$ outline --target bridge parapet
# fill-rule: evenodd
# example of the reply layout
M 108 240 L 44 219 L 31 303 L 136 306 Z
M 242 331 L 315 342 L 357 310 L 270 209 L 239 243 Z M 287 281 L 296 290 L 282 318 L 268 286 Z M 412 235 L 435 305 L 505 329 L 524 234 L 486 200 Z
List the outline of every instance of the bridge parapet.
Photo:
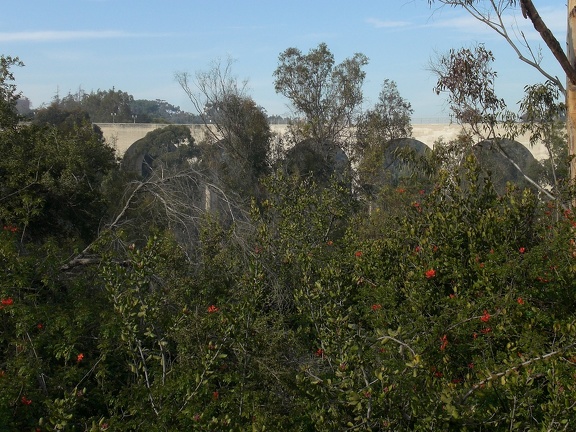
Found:
M 144 137 L 147 133 L 159 128 L 168 126 L 168 124 L 144 123 L 96 123 L 102 131 L 106 141 L 115 147 L 120 157 L 135 142 Z M 432 148 L 435 142 L 442 138 L 447 142 L 457 137 L 461 129 L 460 125 L 443 123 L 436 124 L 413 124 L 413 137 Z M 536 159 L 540 160 L 548 157 L 546 149 L 543 145 L 530 146 L 529 136 L 526 134 L 516 138 L 516 140 L 526 146 L 532 153 Z M 200 124 L 188 124 L 192 137 L 198 142 L 203 140 L 207 131 L 208 126 Z M 272 124 L 271 127 L 272 132 L 281 134 L 287 131 L 287 124 Z

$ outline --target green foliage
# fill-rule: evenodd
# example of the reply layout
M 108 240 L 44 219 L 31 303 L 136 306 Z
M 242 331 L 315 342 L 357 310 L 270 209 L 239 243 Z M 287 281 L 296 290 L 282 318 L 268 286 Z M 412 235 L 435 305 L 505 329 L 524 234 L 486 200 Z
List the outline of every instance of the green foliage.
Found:
M 373 109 L 368 110 L 363 115 L 361 120 L 358 125 L 357 133 L 359 144 L 364 151 L 371 148 L 381 146 L 394 139 L 401 138 L 410 138 L 412 134 L 411 117 L 413 111 L 410 103 L 402 98 L 394 81 L 384 80 L 378 100 Z
M 190 256 L 165 232 L 150 233 L 146 244 L 116 247 L 105 237 L 97 248 L 101 266 L 60 275 L 58 248 L 48 245 L 22 256 L 18 248 L 19 234 L 7 227 L 0 235 L 2 265 L 10 270 L 0 285 L 2 326 L 0 394 L 6 407 L 0 414 L 9 430 L 66 428 L 71 429 L 156 430 L 340 430 L 344 429 L 391 430 L 553 429 L 576 421 L 572 407 L 575 321 L 573 213 L 556 214 L 555 206 L 542 206 L 530 191 L 511 188 L 502 196 L 496 193 L 489 180 L 483 180 L 473 156 L 466 160 L 466 179 L 459 183 L 442 171 L 432 190 L 397 189 L 396 212 L 378 209 L 369 214 L 358 209 L 349 190 L 338 185 L 318 187 L 299 178 L 273 177 L 266 182 L 267 198 L 252 209 L 252 229 L 239 237 L 239 226 L 222 227 L 217 220 L 205 218 L 200 226 L 198 246 Z M 44 257 L 44 265 L 38 268 L 38 257 Z
M 115 166 L 114 150 L 103 142 L 101 135 L 97 134 L 86 121 L 66 127 L 46 126 L 22 126 L 17 129 L 7 129 L 0 131 L 0 150 L 5 156 L 0 163 L 0 219 L 3 223 L 17 226 L 22 233 L 33 237 L 56 236 L 61 238 L 72 237 L 78 235 L 85 240 L 93 236 L 102 218 L 106 213 L 105 199 L 100 188 L 101 183 L 105 177 Z
M 356 277 L 362 280 L 365 309 L 379 347 L 386 341 L 382 372 L 386 383 L 393 382 L 395 391 L 379 395 L 387 407 L 379 417 L 374 407 L 370 410 L 380 420 L 384 417 L 392 429 L 473 429 L 491 424 L 495 427 L 516 429 L 552 427 L 562 420 L 572 419 L 570 412 L 563 409 L 566 399 L 551 411 L 539 409 L 550 402 L 546 393 L 559 382 L 557 371 L 566 365 L 562 355 L 570 356 L 574 349 L 571 340 L 573 317 L 564 306 L 574 304 L 574 295 L 563 290 L 557 297 L 552 282 L 571 290 L 568 235 L 572 226 L 564 221 L 551 227 L 552 220 L 539 210 L 535 197 L 528 191 L 510 191 L 504 196 L 498 196 L 488 183 L 480 188 L 478 171 L 471 158 L 468 163 L 468 187 L 464 189 L 442 181 L 426 198 L 413 201 L 411 213 L 394 222 L 394 231 L 380 221 L 386 216 L 378 213 L 376 217 L 383 230 L 375 240 L 359 247 L 362 263 Z M 565 384 L 572 382 L 568 373 L 561 378 Z M 562 251 L 563 259 L 551 250 Z M 545 362 L 540 356 L 552 353 Z
M 296 48 L 289 48 L 279 55 L 279 65 L 274 73 L 276 91 L 287 97 L 296 109 L 298 115 L 302 115 L 305 119 L 304 126 L 296 123 L 292 126 L 298 129 L 303 138 L 310 138 L 319 144 L 328 141 L 337 142 L 346 128 L 352 125 L 352 120 L 362 100 L 362 94 L 361 87 L 366 73 L 361 69 L 369 62 L 365 55 L 357 53 L 351 58 L 345 59 L 342 63 L 335 65 L 334 57 L 325 43 L 321 43 L 317 48 L 310 50 L 308 54 L 304 54 Z
M 14 76 L 10 69 L 15 66 L 23 66 L 23 64 L 18 57 L 15 57 L 0 55 L 0 129 L 12 128 L 18 123 L 19 117 L 16 108 L 16 103 L 20 96 L 17 92 L 15 84 L 11 83 L 14 81 Z
M 316 184 L 304 176 L 254 174 L 262 194 L 241 218 L 198 212 L 192 189 L 197 186 L 191 172 L 155 172 L 150 181 L 132 183 L 114 221 L 95 237 L 96 220 L 107 211 L 107 203 L 118 196 L 112 153 L 80 116 L 63 116 L 57 125 L 7 126 L 0 134 L 4 159 L 0 164 L 0 269 L 0 424 L 3 430 L 87 430 L 91 431 L 242 430 L 571 430 L 576 423 L 574 369 L 576 362 L 575 215 L 557 202 L 542 203 L 532 191 L 510 184 L 500 194 L 473 153 L 462 153 L 460 143 L 445 144 L 423 158 L 405 158 L 409 167 L 421 166 L 428 176 L 426 187 L 407 176 L 376 193 L 370 209 L 364 208 L 348 185 L 336 178 Z M 245 145 L 244 138 L 268 138 L 259 110 L 248 98 L 229 101 L 240 117 L 229 117 L 234 143 Z M 181 239 L 176 220 L 197 233 L 191 244 Z M 70 259 L 71 246 L 92 241 L 89 245 Z M 234 132 L 234 120 L 250 128 Z
M 494 89 L 495 81 L 497 74 L 491 67 L 494 57 L 491 51 L 487 50 L 481 43 L 471 48 L 463 48 L 456 50 L 452 49 L 447 54 L 440 56 L 431 66 L 432 71 L 439 77 L 434 90 L 438 94 L 444 92 L 448 93 L 448 101 L 449 107 L 458 123 L 469 125 L 473 128 L 495 127 L 506 106 L 504 101 L 496 96 Z
M 262 108 L 257 106 L 251 98 L 232 93 L 224 93 L 219 96 L 218 102 L 212 103 L 209 108 L 210 115 L 218 134 L 208 138 L 202 148 L 202 154 L 199 167 L 208 179 L 226 192 L 235 195 L 243 202 L 249 202 L 252 197 L 260 197 L 259 184 L 259 179 L 269 173 L 269 156 L 272 134 L 265 114 Z
M 554 83 L 548 81 L 543 84 L 537 84 L 525 87 L 525 95 L 520 104 L 520 108 L 524 113 L 522 117 L 524 121 L 519 129 L 523 132 L 530 132 L 530 145 L 542 144 L 547 148 L 549 158 L 543 162 L 547 175 L 547 182 L 553 187 L 555 192 L 562 193 L 563 183 L 569 179 L 569 158 L 566 151 L 566 144 L 565 121 L 566 107 L 564 103 L 558 101 L 560 95 L 558 89 Z
M 378 195 L 382 198 L 390 197 L 387 189 L 408 188 L 430 189 L 431 184 L 429 173 L 423 167 L 427 164 L 431 151 L 426 145 L 416 140 L 407 138 L 400 138 L 385 142 L 381 142 L 367 149 L 357 169 L 360 182 L 365 193 L 372 200 Z
M 130 105 L 132 113 L 136 116 L 134 121 L 138 123 L 174 123 L 179 124 L 200 123 L 200 119 L 198 117 L 183 111 L 177 106 L 175 106 L 163 100 L 139 100 L 132 100 Z
M 198 118 L 163 100 L 135 100 L 132 95 L 113 88 L 107 91 L 99 90 L 87 93 L 80 88 L 76 93 L 69 93 L 61 99 L 57 94 L 49 108 L 55 107 L 63 111 L 80 111 L 87 112 L 92 122 L 105 123 L 115 122 L 122 123 L 174 123 L 178 124 L 199 123 Z M 35 119 L 39 113 L 43 113 L 47 109 L 41 109 L 36 112 Z
M 137 141 L 127 149 L 123 157 L 122 163 L 122 167 L 124 171 L 138 175 L 147 178 L 151 176 L 154 170 L 160 170 L 179 171 L 188 167 L 188 159 L 199 156 L 199 151 L 191 135 L 190 129 L 186 126 L 174 125 L 170 125 L 147 133 L 145 137 Z

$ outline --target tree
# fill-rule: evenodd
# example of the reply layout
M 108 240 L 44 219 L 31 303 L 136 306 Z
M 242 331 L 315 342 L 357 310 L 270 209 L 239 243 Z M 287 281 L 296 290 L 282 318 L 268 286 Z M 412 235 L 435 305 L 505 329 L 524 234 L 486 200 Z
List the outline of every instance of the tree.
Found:
M 130 94 L 114 89 L 106 91 L 99 90 L 87 93 L 80 87 L 76 93 L 70 93 L 62 98 L 56 96 L 50 106 L 55 106 L 64 111 L 72 111 L 81 110 L 87 112 L 93 122 L 152 123 L 174 123 L 181 124 L 198 122 L 194 116 L 163 100 L 157 99 L 152 101 L 143 99 L 137 100 Z
M 494 57 L 491 51 L 487 50 L 484 45 L 479 44 L 471 48 L 452 49 L 447 53 L 430 62 L 430 69 L 438 78 L 434 91 L 438 94 L 447 93 L 449 107 L 457 123 L 469 128 L 469 133 L 477 138 L 495 138 L 498 134 L 496 130 L 499 123 L 506 119 L 506 106 L 505 101 L 496 95 L 494 85 L 497 74 L 492 68 Z
M 370 145 L 370 143 L 384 143 L 393 139 L 402 138 L 410 138 L 412 134 L 411 117 L 413 110 L 410 103 L 401 96 L 395 82 L 387 79 L 383 82 L 378 100 L 373 108 L 366 111 L 363 115 L 358 125 L 358 141 L 364 146 Z
M 565 52 L 560 44 L 541 17 L 531 0 L 428 0 L 429 5 L 436 2 L 454 7 L 460 7 L 503 37 L 511 46 L 522 61 L 537 69 L 541 73 L 550 81 L 554 83 L 566 98 L 566 105 L 568 140 L 568 153 L 571 158 L 571 180 L 576 179 L 576 128 L 576 69 L 574 65 L 576 56 L 576 13 L 576 0 L 567 1 L 568 11 L 567 47 Z M 523 41 L 517 42 L 510 36 L 510 32 L 505 23 L 503 16 L 508 9 L 519 4 L 523 17 L 530 20 L 555 58 L 566 74 L 566 84 L 564 85 L 561 80 L 547 73 L 541 65 L 542 58 L 530 47 L 523 32 L 519 32 Z
M 14 76 L 10 69 L 15 66 L 21 67 L 23 64 L 17 57 L 13 57 L 1 55 L 0 58 L 0 130 L 7 128 L 16 126 L 19 120 L 16 108 L 16 103 L 20 96 L 19 95 L 16 90 L 16 86 L 10 82 L 14 81 Z
M 60 106 L 63 110 L 72 111 L 80 109 L 88 113 L 92 122 L 104 123 L 115 122 L 134 122 L 132 115 L 131 106 L 133 102 L 133 96 L 125 92 L 113 88 L 107 91 L 97 90 L 96 92 L 86 93 L 80 88 L 76 94 L 70 93 L 61 99 L 57 96 L 52 104 Z
M 473 144 L 479 141 L 489 140 L 492 144 L 486 147 L 493 151 L 496 151 L 510 163 L 519 172 L 526 181 L 550 199 L 554 199 L 553 195 L 521 168 L 521 163 L 513 159 L 502 144 L 504 138 L 513 138 L 517 132 L 515 115 L 506 110 L 506 105 L 503 99 L 498 98 L 494 89 L 494 84 L 497 73 L 492 70 L 491 63 L 494 59 L 493 54 L 482 45 L 476 45 L 473 49 L 463 48 L 456 50 L 452 50 L 448 53 L 439 57 L 435 62 L 431 62 L 430 69 L 437 75 L 438 79 L 435 89 L 436 93 L 446 92 L 448 96 L 448 103 L 456 121 L 463 126 L 462 139 L 458 140 L 452 144 L 460 144 L 459 158 L 462 162 L 469 153 Z M 502 137 L 499 127 L 503 124 L 506 136 Z
M 566 136 L 565 131 L 565 121 L 566 105 L 559 101 L 559 89 L 553 82 L 549 81 L 543 84 L 530 85 L 525 87 L 525 95 L 520 104 L 520 108 L 523 113 L 522 118 L 523 122 L 519 130 L 530 132 L 530 144 L 542 143 L 546 147 L 549 157 L 544 163 L 548 183 L 552 186 L 552 190 L 558 195 L 562 192 L 560 188 L 569 178 L 569 159 L 565 149 Z
M 292 126 L 300 140 L 310 138 L 320 146 L 330 143 L 343 144 L 347 141 L 351 126 L 355 125 L 359 107 L 363 98 L 361 87 L 366 74 L 362 69 L 369 61 L 365 55 L 357 53 L 336 66 L 333 54 L 323 42 L 317 47 L 304 54 L 296 48 L 289 48 L 279 55 L 279 67 L 274 71 L 276 92 L 286 96 L 294 106 L 296 118 L 303 117 L 302 124 L 297 120 Z
M 175 123 L 179 124 L 188 123 L 195 123 L 193 114 L 182 111 L 179 106 L 175 106 L 163 100 L 158 99 L 154 100 L 149 100 L 140 99 L 131 101 L 131 109 L 134 115 L 136 116 L 134 120 L 137 123 Z
M 83 102 L 86 110 L 92 113 L 91 116 L 93 122 L 133 122 L 131 104 L 133 100 L 133 96 L 119 90 L 113 90 L 92 92 L 86 96 Z
M 107 204 L 102 188 L 102 184 L 108 173 L 115 168 L 114 149 L 110 147 L 94 131 L 90 123 L 85 123 L 69 131 L 61 131 L 51 125 L 41 127 L 34 125 L 23 127 L 16 133 L 5 131 L 0 132 L 0 150 L 5 156 L 0 163 L 0 220 L 19 227 L 28 240 L 35 241 L 51 236 L 64 239 L 81 237 L 84 242 L 92 239 L 95 235 L 103 217 L 107 214 Z
M 175 172 L 185 170 L 189 168 L 189 159 L 199 156 L 199 152 L 190 131 L 189 127 L 182 125 L 171 125 L 154 130 L 146 134 L 146 136 L 132 144 L 123 155 L 122 164 L 123 171 L 135 173 L 145 178 L 149 177 L 155 169 Z
M 248 95 L 246 90 L 247 82 L 239 80 L 232 75 L 233 60 L 229 59 L 225 62 L 215 61 L 209 70 L 197 72 L 193 80 L 187 73 L 176 74 L 177 80 L 195 107 L 207 127 L 207 136 L 205 141 L 202 162 L 203 167 L 207 169 L 206 176 L 211 178 L 214 183 L 220 182 L 224 189 L 238 193 L 243 201 L 258 195 L 258 179 L 268 172 L 269 164 L 268 157 L 272 136 L 265 112 Z
M 356 149 L 360 160 L 359 173 L 361 180 L 361 184 L 365 185 L 369 183 L 373 184 L 376 178 L 384 169 L 383 164 L 391 141 L 403 138 L 410 138 L 412 133 L 411 116 L 413 111 L 409 102 L 402 98 L 394 81 L 384 80 L 378 100 L 374 107 L 366 111 L 361 117 L 357 126 L 357 142 Z
M 268 196 L 243 215 L 245 219 L 228 224 L 195 206 L 194 183 L 207 178 L 193 169 L 155 169 L 147 179 L 130 183 L 116 215 L 85 251 L 70 261 L 70 248 L 53 241 L 22 244 L 22 227 L 2 218 L 0 225 L 0 420 L 3 430 L 117 430 L 317 430 L 572 430 L 576 424 L 574 366 L 576 362 L 575 216 L 571 211 L 553 215 L 549 203 L 542 204 L 531 191 L 510 187 L 500 196 L 480 172 L 474 157 L 465 158 L 462 177 L 450 178 L 442 165 L 434 171 L 432 188 L 420 191 L 414 183 L 390 192 L 395 211 L 363 212 L 351 188 L 333 182 L 328 187 L 277 173 L 262 180 Z M 65 176 L 53 175 L 86 144 L 72 146 L 69 135 L 53 126 L 33 125 L 35 129 L 13 128 L 0 134 L 4 157 L 0 188 L 39 177 L 42 181 L 29 187 L 34 190 L 76 191 L 60 183 L 74 184 L 81 171 Z M 188 225 L 197 229 L 197 241 L 185 243 L 177 232 Z M 26 187 L 0 194 L 0 205 L 22 195 Z M 36 155 L 25 143 L 39 147 Z M 34 157 L 18 159 L 21 151 Z M 170 132 L 185 132 L 180 126 Z
M 5 225 L 17 227 L 23 241 L 41 243 L 47 238 L 51 237 L 63 240 L 75 240 L 90 241 L 95 235 L 102 218 L 106 215 L 107 205 L 102 186 L 106 177 L 115 167 L 114 149 L 106 144 L 100 131 L 89 122 L 86 113 L 79 111 L 67 112 L 54 105 L 40 111 L 38 118 L 31 125 L 18 125 L 18 116 L 15 111 L 16 87 L 4 82 L 15 79 L 8 68 L 22 64 L 14 59 L 2 57 L 2 72 L 0 76 L 0 91 L 3 97 L 0 103 L 0 151 L 4 156 L 0 161 L 0 221 Z

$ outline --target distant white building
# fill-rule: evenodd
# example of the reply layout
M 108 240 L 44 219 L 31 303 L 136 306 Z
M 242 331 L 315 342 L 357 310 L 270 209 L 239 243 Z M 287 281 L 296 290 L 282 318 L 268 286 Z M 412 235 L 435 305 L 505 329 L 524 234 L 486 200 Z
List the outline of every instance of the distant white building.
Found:
M 17 100 L 16 105 L 17 112 L 21 115 L 27 116 L 26 115 L 30 114 L 31 110 L 31 102 L 28 98 L 24 97 L 21 97 L 21 98 Z

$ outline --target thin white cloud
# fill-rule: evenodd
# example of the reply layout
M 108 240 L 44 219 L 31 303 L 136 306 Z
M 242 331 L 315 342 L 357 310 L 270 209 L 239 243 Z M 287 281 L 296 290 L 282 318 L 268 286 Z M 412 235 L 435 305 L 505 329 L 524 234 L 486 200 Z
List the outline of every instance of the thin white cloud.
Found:
M 423 27 L 439 28 L 456 30 L 460 31 L 464 31 L 468 33 L 488 33 L 492 31 L 483 23 L 482 23 L 470 15 L 464 14 L 430 22 Z
M 484 34 L 495 33 L 485 24 L 464 11 L 461 10 L 456 13 L 450 13 L 447 18 L 433 19 L 424 27 L 441 28 L 464 32 L 468 34 Z M 519 10 L 510 8 L 506 12 L 502 18 L 505 26 L 511 36 L 523 32 L 527 40 L 541 38 L 534 29 L 530 20 L 523 18 Z M 566 31 L 566 13 L 565 8 L 549 7 L 541 7 L 540 14 L 544 21 L 552 32 L 556 34 L 561 34 Z M 491 17 L 496 20 L 495 16 Z
M 540 15 L 546 24 L 553 33 L 559 33 L 566 32 L 567 26 L 566 6 L 562 7 L 544 7 L 540 9 Z
M 149 37 L 153 35 L 149 35 L 129 33 L 121 31 L 111 30 L 104 30 L 100 31 L 39 31 L 17 32 L 12 32 L 8 33 L 4 32 L 0 32 L 0 42 L 41 42 L 64 41 L 87 39 L 113 39 L 131 37 Z
M 394 28 L 405 27 L 410 25 L 410 22 L 404 21 L 388 21 L 382 20 L 375 18 L 367 18 L 366 22 L 376 28 Z

